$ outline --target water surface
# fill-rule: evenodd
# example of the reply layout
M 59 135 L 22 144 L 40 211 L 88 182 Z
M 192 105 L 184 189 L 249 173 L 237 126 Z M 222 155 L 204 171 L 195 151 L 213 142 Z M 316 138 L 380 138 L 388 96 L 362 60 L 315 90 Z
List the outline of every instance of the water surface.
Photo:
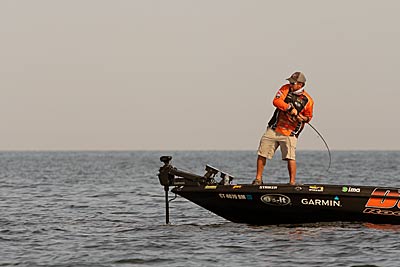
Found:
M 253 226 L 231 223 L 179 197 L 171 203 L 171 225 L 165 225 L 164 208 L 164 193 L 156 175 L 160 166 L 159 157 L 165 154 L 174 156 L 173 164 L 180 168 L 202 174 L 206 163 L 235 175 L 238 183 L 250 182 L 254 178 L 256 153 L 243 151 L 235 152 L 202 151 L 198 152 L 1 152 L 0 158 L 0 266 L 241 266 L 399 266 L 400 235 L 398 227 L 344 222 L 290 226 Z M 298 156 L 298 183 L 325 183 L 351 185 L 374 185 L 400 187 L 400 152 L 332 152 L 332 166 L 330 172 L 326 172 L 328 157 L 325 151 L 299 151 Z M 286 166 L 277 156 L 273 161 L 267 163 L 264 180 L 272 182 L 288 182 Z

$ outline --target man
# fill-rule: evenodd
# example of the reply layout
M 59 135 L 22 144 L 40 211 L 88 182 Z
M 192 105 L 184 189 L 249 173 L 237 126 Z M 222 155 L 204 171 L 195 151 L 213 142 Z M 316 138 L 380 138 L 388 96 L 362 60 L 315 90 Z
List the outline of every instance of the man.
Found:
M 262 184 L 262 175 L 266 163 L 266 159 L 272 159 L 276 149 L 280 146 L 282 154 L 282 159 L 287 161 L 287 163 L 291 185 L 295 185 L 296 170 L 295 151 L 298 137 L 305 125 L 312 119 L 314 102 L 310 95 L 304 89 L 306 79 L 304 74 L 300 72 L 295 72 L 287 79 L 289 83 L 282 86 L 274 98 L 273 103 L 276 109 L 269 123 L 266 131 L 260 140 L 260 144 L 258 149 L 257 168 L 256 178 L 252 184 L 257 185 Z

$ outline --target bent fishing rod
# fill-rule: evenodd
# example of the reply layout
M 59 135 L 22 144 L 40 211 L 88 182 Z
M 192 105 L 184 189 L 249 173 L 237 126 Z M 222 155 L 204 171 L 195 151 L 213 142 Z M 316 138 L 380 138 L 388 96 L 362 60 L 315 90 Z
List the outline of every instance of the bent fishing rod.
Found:
M 327 169 L 326 172 L 328 172 L 331 166 L 331 160 L 332 162 L 331 153 L 329 147 L 327 143 L 322 135 L 311 123 L 307 122 L 306 124 L 308 124 L 317 134 L 322 140 L 324 143 L 327 149 L 329 157 L 329 164 Z M 294 119 L 293 116 L 289 116 L 293 119 Z
M 311 123 L 307 123 L 318 135 L 321 138 L 325 145 L 327 149 L 329 156 L 329 163 L 328 167 L 326 171 L 328 172 L 330 168 L 331 164 L 331 153 L 329 147 L 327 143 L 323 137 L 319 132 Z

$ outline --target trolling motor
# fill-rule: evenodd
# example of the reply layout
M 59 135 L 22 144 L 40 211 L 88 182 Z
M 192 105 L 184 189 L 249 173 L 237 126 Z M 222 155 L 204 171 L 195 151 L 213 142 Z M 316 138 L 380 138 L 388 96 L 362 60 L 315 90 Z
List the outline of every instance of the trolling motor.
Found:
M 173 158 L 170 156 L 160 156 L 160 161 L 164 163 L 164 166 L 160 167 L 158 176 L 159 178 L 160 184 L 164 186 L 165 195 L 166 211 L 166 223 L 169 224 L 169 205 L 170 199 L 169 201 L 168 197 L 169 186 L 179 186 L 188 185 L 199 186 L 205 184 L 216 183 L 212 178 L 212 171 L 210 171 L 210 175 L 206 177 L 199 176 L 188 172 L 181 171 L 171 165 L 170 162 Z
M 169 174 L 168 170 L 172 168 L 172 166 L 168 163 L 172 160 L 172 156 L 161 156 L 160 161 L 164 163 L 164 166 L 160 168 L 160 172 L 158 176 L 159 176 L 160 184 L 164 186 L 165 195 L 166 211 L 166 224 L 169 224 L 169 202 L 168 197 L 169 185 L 172 184 L 173 178 L 174 180 L 174 176 L 173 174 Z
M 161 185 L 164 186 L 165 195 L 166 211 L 166 223 L 169 224 L 169 202 L 172 201 L 168 199 L 169 186 L 193 186 L 220 185 L 230 185 L 234 177 L 227 173 L 221 171 L 214 167 L 210 165 L 206 165 L 205 170 L 206 172 L 204 176 L 200 176 L 195 174 L 179 170 L 170 164 L 172 157 L 170 156 L 162 156 L 159 160 L 165 164 L 160 167 L 158 177 Z M 219 172 L 222 179 L 219 183 L 216 182 L 215 177 Z

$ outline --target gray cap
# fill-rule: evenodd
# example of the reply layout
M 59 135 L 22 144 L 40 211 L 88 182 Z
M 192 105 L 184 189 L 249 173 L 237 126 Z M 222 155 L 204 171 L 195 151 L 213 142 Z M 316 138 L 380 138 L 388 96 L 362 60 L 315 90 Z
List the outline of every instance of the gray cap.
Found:
M 306 78 L 304 74 L 301 72 L 296 72 L 292 74 L 291 77 L 287 78 L 286 81 L 287 79 L 290 83 L 294 83 L 299 82 L 304 83 L 306 82 Z

